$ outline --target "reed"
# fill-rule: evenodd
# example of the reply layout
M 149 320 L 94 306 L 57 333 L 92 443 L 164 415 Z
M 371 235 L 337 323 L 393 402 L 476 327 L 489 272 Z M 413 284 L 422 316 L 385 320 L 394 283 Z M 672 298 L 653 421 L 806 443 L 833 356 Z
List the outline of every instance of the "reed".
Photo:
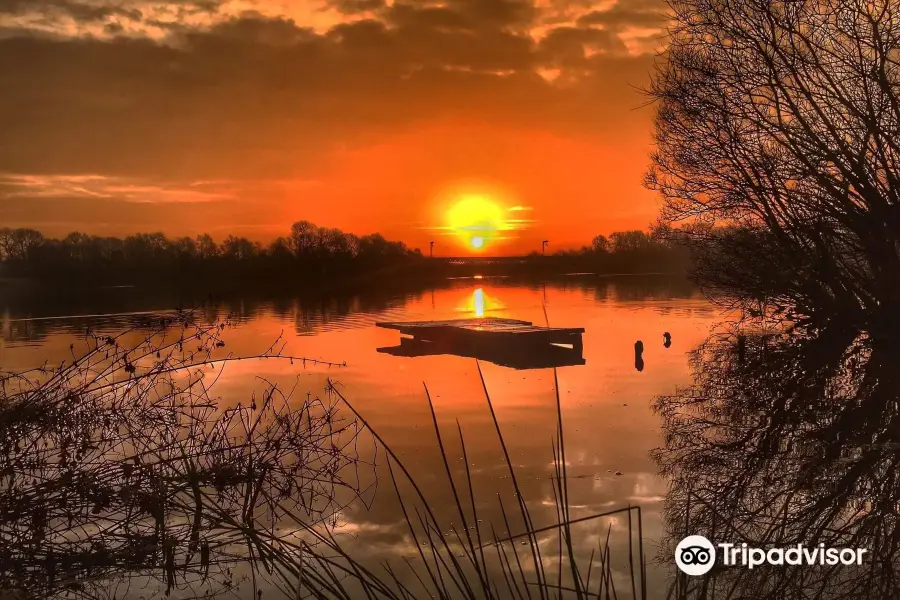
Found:
M 143 326 L 148 330 L 134 342 L 135 330 L 114 338 L 85 332 L 86 351 L 79 356 L 73 344 L 72 361 L 0 378 L 0 552 L 0 589 L 40 597 L 104 598 L 129 596 L 135 586 L 181 597 L 206 597 L 249 590 L 255 599 L 265 587 L 287 598 L 452 599 L 647 598 L 641 507 L 628 507 L 579 518 L 571 517 L 561 402 L 556 391 L 556 432 L 548 449 L 553 459 L 552 485 L 557 517 L 551 525 L 537 524 L 524 494 L 479 365 L 478 372 L 514 501 L 495 496 L 503 528 L 482 518 L 484 499 L 476 496 L 462 427 L 455 428 L 464 469 L 456 469 L 427 386 L 424 391 L 443 468 L 443 479 L 459 525 L 445 535 L 433 494 L 426 494 L 404 462 L 330 378 L 323 398 L 300 398 L 263 379 L 263 393 L 227 409 L 211 391 L 226 363 L 238 360 L 284 360 L 304 364 L 307 359 L 282 355 L 278 342 L 257 357 L 217 356 L 223 352 L 226 322 L 204 327 L 182 314 Z M 370 503 L 376 478 L 368 485 L 361 469 L 374 470 L 377 462 L 385 467 L 417 559 L 370 566 L 354 552 L 354 542 L 339 534 L 338 519 L 352 502 Z M 603 517 L 627 517 L 628 557 L 615 567 L 610 544 L 613 527 L 599 528 Z M 578 537 L 592 523 L 599 545 L 586 557 L 576 552 Z M 373 444 L 372 460 L 363 459 L 362 439 Z
M 512 505 L 496 495 L 506 535 L 499 535 L 494 524 L 482 524 L 479 498 L 475 494 L 463 431 L 457 422 L 457 433 L 464 470 L 454 474 L 453 457 L 448 451 L 427 386 L 424 395 L 429 407 L 436 444 L 440 452 L 446 490 L 460 524 L 445 535 L 433 501 L 434 492 L 428 495 L 399 456 L 333 383 L 329 391 L 346 406 L 384 451 L 385 460 L 411 543 L 416 547 L 417 561 L 404 560 L 402 566 L 385 562 L 378 571 L 365 567 L 336 536 L 319 533 L 305 555 L 305 574 L 315 573 L 315 579 L 299 578 L 295 590 L 296 596 L 408 600 L 412 598 L 467 599 L 511 599 L 590 598 L 605 599 L 647 598 L 646 565 L 642 534 L 642 514 L 639 506 L 630 506 L 575 519 L 571 518 L 561 403 L 558 390 L 555 394 L 557 425 L 551 448 L 554 468 L 551 478 L 557 518 L 550 526 L 537 526 L 527 503 L 479 364 L 478 373 L 515 500 Z M 598 547 L 587 558 L 575 555 L 575 528 L 608 517 L 627 517 L 628 552 L 627 569 L 618 579 L 626 584 L 617 588 L 610 543 L 611 526 L 600 532 Z
M 359 495 L 356 423 L 341 416 L 338 406 L 326 398 L 297 398 L 266 381 L 260 394 L 226 409 L 211 392 L 226 362 L 243 359 L 228 355 L 221 359 L 227 322 L 198 326 L 189 314 L 180 314 L 113 337 L 89 332 L 70 348 L 73 360 L 20 373 L 0 373 L 0 574 L 0 589 L 34 598 L 66 597 L 79 598 L 121 597 L 133 586 L 161 589 L 164 594 L 211 596 L 234 589 L 244 576 L 254 581 L 257 570 L 272 571 L 280 564 L 297 560 L 277 525 L 288 511 L 304 528 L 329 521 L 342 507 L 338 501 L 342 488 L 355 500 Z M 302 362 L 300 357 L 279 356 L 275 345 L 256 358 Z M 249 561 L 256 566 L 243 576 L 236 567 Z

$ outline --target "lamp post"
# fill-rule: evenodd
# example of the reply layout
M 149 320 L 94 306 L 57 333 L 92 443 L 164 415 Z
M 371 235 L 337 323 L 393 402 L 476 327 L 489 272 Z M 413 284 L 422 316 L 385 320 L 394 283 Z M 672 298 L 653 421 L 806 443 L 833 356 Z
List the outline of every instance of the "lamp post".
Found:
M 434 241 L 430 241 L 430 258 L 433 258 L 433 250 L 435 242 Z
M 545 249 L 547 245 L 550 242 L 547 240 L 543 240 L 542 243 L 542 255 L 545 255 Z

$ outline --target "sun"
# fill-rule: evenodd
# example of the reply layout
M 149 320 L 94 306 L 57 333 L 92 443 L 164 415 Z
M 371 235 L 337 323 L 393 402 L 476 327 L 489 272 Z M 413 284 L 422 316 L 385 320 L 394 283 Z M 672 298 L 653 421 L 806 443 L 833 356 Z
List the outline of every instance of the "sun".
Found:
M 494 239 L 502 228 L 505 221 L 505 210 L 488 196 L 476 194 L 468 194 L 463 196 L 451 206 L 446 215 L 449 228 L 454 232 L 462 242 L 472 249 L 477 250 L 482 250 Z

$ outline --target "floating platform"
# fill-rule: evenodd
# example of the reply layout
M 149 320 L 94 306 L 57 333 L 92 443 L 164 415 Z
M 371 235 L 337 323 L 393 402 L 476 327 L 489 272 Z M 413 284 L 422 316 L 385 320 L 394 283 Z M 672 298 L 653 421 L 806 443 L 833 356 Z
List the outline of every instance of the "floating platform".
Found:
M 445 354 L 474 358 L 517 369 L 529 369 L 565 366 L 584 365 L 582 336 L 584 328 L 552 328 L 536 326 L 527 321 L 491 317 L 439 321 L 407 322 L 389 322 L 375 323 L 379 327 L 396 330 L 408 337 L 402 338 L 399 346 L 377 349 L 382 353 L 405 357 Z

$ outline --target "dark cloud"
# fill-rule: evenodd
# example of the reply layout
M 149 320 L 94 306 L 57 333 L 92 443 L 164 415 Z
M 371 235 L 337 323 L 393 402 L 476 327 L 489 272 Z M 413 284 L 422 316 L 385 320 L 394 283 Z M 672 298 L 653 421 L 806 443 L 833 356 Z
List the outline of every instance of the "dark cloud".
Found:
M 630 27 L 642 27 L 655 28 L 664 25 L 667 18 L 666 5 L 658 0 L 620 0 L 608 9 L 591 11 L 578 18 L 578 26 L 602 26 L 611 30 L 617 31 Z
M 600 52 L 605 53 L 626 53 L 626 47 L 616 35 L 610 31 L 592 28 L 560 26 L 552 30 L 541 40 L 540 47 L 543 58 L 556 66 L 564 68 L 568 65 L 581 64 L 588 55 Z
M 448 6 L 466 16 L 474 22 L 489 26 L 510 27 L 520 27 L 532 24 L 538 13 L 533 2 L 524 0 L 449 0 Z
M 374 11 L 385 7 L 385 0 L 329 0 L 328 5 L 337 10 L 343 14 L 351 15 L 366 12 Z
M 651 58 L 629 56 L 613 32 L 585 27 L 559 27 L 538 44 L 524 29 L 537 20 L 533 3 L 516 0 L 451 0 L 442 7 L 426 2 L 397 2 L 367 19 L 342 24 L 320 34 L 287 19 L 248 13 L 204 29 L 177 28 L 163 41 L 130 37 L 95 39 L 86 37 L 50 38 L 18 34 L 0 39 L 0 173 L 97 173 L 109 175 L 170 178 L 253 178 L 291 176 L 312 171 L 336 148 L 365 142 L 418 123 L 453 117 L 587 135 L 620 128 L 641 99 L 609 85 L 609 81 L 643 83 Z M 549 82 L 538 74 L 542 69 L 573 70 L 564 87 Z M 622 112 L 626 119 L 609 119 L 610 111 Z M 181 7 L 203 5 L 184 2 Z
M 221 48 L 241 52 L 257 48 L 280 47 L 293 46 L 314 40 L 318 37 L 312 29 L 298 26 L 294 21 L 284 18 L 272 18 L 253 11 L 243 12 L 240 17 L 218 23 L 209 30 L 182 30 L 189 37 L 187 50 L 202 51 L 212 45 L 219 44 Z
M 141 13 L 135 9 L 124 7 L 120 3 L 112 4 L 92 4 L 71 0 L 0 0 L 0 14 L 15 15 L 41 14 L 45 16 L 64 13 L 79 21 L 92 21 L 103 20 L 109 17 L 118 16 L 136 19 L 141 19 Z
M 421 29 L 423 31 L 445 30 L 452 31 L 475 29 L 477 24 L 466 15 L 448 7 L 424 3 L 418 5 L 405 2 L 396 2 L 382 14 L 384 19 L 389 25 L 409 30 Z
M 381 12 L 381 16 L 389 23 L 400 26 L 451 29 L 486 30 L 511 29 L 520 30 L 533 24 L 539 14 L 532 1 L 524 0 L 450 0 L 446 2 L 435 2 L 431 0 L 396 0 L 390 7 Z
M 144 0 L 97 0 L 93 1 L 71 0 L 0 0 L 0 15 L 41 15 L 45 22 L 50 22 L 56 17 L 67 16 L 79 22 L 87 22 L 104 21 L 110 18 L 123 18 L 138 21 L 144 16 L 140 8 L 148 3 Z M 224 0 L 171 0 L 168 4 L 179 13 L 186 14 L 198 12 L 214 12 Z

